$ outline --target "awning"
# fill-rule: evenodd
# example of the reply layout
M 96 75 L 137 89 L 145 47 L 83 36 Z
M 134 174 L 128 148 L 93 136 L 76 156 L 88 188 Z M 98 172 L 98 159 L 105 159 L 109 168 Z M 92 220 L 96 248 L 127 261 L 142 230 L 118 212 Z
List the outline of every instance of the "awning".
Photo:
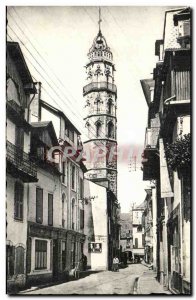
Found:
M 159 143 L 160 157 L 160 172 L 161 190 L 161 198 L 172 197 L 173 197 L 173 194 L 170 182 L 168 168 L 166 159 L 164 146 L 163 139 L 159 139 Z

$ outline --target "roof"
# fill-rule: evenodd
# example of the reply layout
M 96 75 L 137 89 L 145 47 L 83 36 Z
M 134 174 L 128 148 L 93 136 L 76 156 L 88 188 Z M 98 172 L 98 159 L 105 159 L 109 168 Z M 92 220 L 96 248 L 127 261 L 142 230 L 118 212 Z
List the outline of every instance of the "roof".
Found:
M 134 208 L 133 210 L 144 210 L 145 208 L 145 201 L 143 201 L 143 202 Z
M 81 134 L 78 130 L 68 118 L 63 112 L 49 104 L 43 100 L 40 99 L 40 106 L 46 109 L 52 113 L 63 118 L 67 124 L 69 124 L 74 130 L 78 135 L 82 135 Z
M 18 72 L 21 78 L 23 84 L 25 89 L 25 85 L 26 85 L 26 89 L 31 93 L 36 93 L 37 91 L 34 84 L 32 77 L 25 60 L 19 44 L 18 42 L 12 42 L 8 41 L 6 45 L 7 46 L 7 50 L 9 53 L 9 54 L 14 61 L 15 64 Z
M 183 20 L 188 20 L 186 19 L 190 18 L 191 11 L 190 7 L 186 7 L 186 8 L 181 10 L 181 11 L 176 14 L 175 13 L 173 20 L 174 18 L 174 24 L 175 26 L 179 23 L 177 22 Z
M 44 130 L 48 130 L 52 140 L 52 142 L 54 146 L 58 146 L 59 144 L 56 136 L 55 129 L 54 129 L 52 121 L 45 121 L 43 122 L 33 122 L 31 123 L 32 127 L 32 132 L 36 133 Z
M 42 128 L 42 127 L 46 127 L 50 124 L 48 123 L 51 123 L 51 121 L 43 121 L 41 122 L 33 122 L 31 123 L 33 127 Z
M 155 85 L 155 81 L 151 78 L 149 79 L 144 79 L 140 80 L 141 85 L 143 90 L 144 95 L 146 99 L 146 100 L 148 107 L 151 102 L 151 94 L 150 90 L 152 87 L 153 89 Z
M 174 16 L 179 13 L 185 10 L 188 7 L 182 7 L 178 8 L 165 11 L 164 26 L 163 35 L 164 45 L 164 49 L 175 47 L 176 48 L 180 48 L 180 44 L 177 42 L 178 32 L 177 28 L 175 27 L 174 20 Z
M 123 221 L 127 221 L 131 222 L 131 214 L 129 213 L 120 213 L 120 220 Z

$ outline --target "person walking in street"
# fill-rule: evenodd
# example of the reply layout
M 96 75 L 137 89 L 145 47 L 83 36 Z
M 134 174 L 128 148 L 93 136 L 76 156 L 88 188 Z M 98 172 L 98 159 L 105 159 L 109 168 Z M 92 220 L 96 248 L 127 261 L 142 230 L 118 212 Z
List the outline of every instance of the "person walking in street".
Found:
M 115 272 L 119 272 L 119 260 L 117 256 L 116 255 L 113 259 L 113 271 Z

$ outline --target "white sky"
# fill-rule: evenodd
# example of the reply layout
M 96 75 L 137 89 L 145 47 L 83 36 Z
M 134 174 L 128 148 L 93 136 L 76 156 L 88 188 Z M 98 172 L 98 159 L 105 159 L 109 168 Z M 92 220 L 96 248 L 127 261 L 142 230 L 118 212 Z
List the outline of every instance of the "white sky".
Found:
M 25 7 L 8 7 L 8 23 L 12 30 L 8 26 L 8 34 L 15 41 L 19 41 L 31 73 L 37 81 L 41 81 L 43 86 L 42 99 L 59 108 L 67 115 L 81 132 L 84 130 L 84 122 L 82 118 L 84 103 L 82 91 L 86 76 L 84 66 L 87 61 L 87 53 L 98 31 L 98 7 L 46 7 Z M 140 83 L 140 79 L 150 78 L 157 59 L 154 54 L 154 46 L 156 39 L 161 39 L 163 34 L 164 11 L 174 7 L 130 7 L 104 7 L 102 9 L 102 21 L 101 25 L 102 31 L 113 54 L 116 68 L 115 81 L 118 91 L 117 128 L 118 143 L 120 147 L 131 145 L 132 149 L 136 145 L 140 150 L 138 160 L 138 168 L 136 172 L 129 172 L 128 163 L 118 163 L 118 199 L 121 204 L 122 213 L 130 209 L 130 203 L 140 203 L 144 200 L 145 194 L 144 188 L 147 183 L 142 181 L 142 173 L 139 169 L 147 119 L 147 107 Z M 51 87 L 49 87 L 41 75 L 45 77 Z

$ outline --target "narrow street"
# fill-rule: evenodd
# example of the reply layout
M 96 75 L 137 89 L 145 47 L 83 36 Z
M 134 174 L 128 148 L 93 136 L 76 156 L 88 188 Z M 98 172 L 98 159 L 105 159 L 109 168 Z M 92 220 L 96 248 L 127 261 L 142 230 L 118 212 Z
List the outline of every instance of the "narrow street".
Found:
M 120 269 L 119 272 L 101 271 L 95 274 L 91 274 L 85 277 L 78 280 L 68 282 L 61 284 L 40 289 L 32 289 L 28 291 L 23 292 L 20 294 L 28 294 L 26 295 L 35 294 L 39 295 L 42 294 L 60 294 L 64 295 L 69 294 L 103 294 L 133 294 L 135 278 L 143 274 L 147 269 L 146 267 L 141 264 L 128 265 L 128 267 L 124 269 Z

